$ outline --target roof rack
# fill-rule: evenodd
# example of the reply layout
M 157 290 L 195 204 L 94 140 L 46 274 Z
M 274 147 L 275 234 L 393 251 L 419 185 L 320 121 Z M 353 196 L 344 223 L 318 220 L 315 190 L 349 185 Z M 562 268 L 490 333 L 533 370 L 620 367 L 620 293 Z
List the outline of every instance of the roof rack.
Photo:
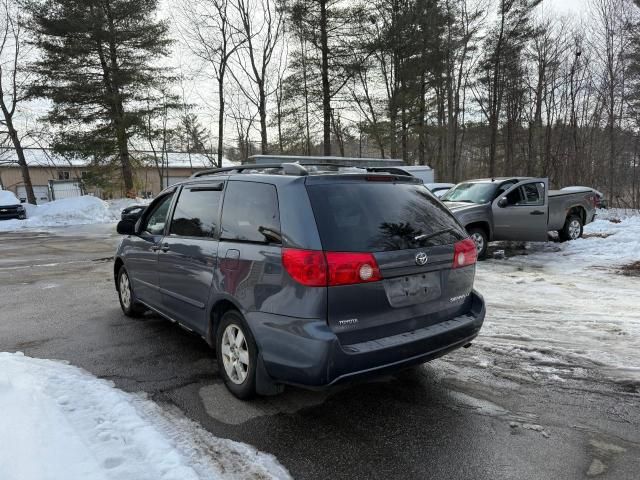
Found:
M 242 173 L 247 170 L 262 170 L 281 169 L 283 174 L 297 176 L 305 176 L 309 173 L 307 169 L 298 163 L 275 163 L 271 164 L 247 164 L 238 166 L 218 168 L 206 170 L 194 173 L 190 178 L 196 178 L 204 176 L 228 173 Z
M 407 171 L 403 170 L 402 166 L 398 167 L 388 166 L 386 167 L 365 167 L 368 172 L 375 173 L 388 173 L 396 175 L 411 176 Z

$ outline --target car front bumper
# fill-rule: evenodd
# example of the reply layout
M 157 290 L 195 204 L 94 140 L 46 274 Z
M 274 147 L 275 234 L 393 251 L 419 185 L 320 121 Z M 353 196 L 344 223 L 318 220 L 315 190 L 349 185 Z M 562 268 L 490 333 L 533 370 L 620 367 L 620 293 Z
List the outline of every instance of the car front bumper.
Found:
M 383 338 L 350 345 L 342 345 L 324 320 L 295 318 L 257 312 L 247 314 L 247 319 L 253 330 L 266 371 L 273 381 L 315 388 L 371 376 L 377 376 L 429 361 L 470 343 L 478 334 L 483 323 L 486 311 L 484 300 L 475 290 L 472 294 L 471 310 L 465 314 L 421 329 Z
M 23 212 L 13 213 L 15 212 L 8 213 L 4 213 L 0 212 L 0 220 L 22 219 L 26 219 L 26 214 Z

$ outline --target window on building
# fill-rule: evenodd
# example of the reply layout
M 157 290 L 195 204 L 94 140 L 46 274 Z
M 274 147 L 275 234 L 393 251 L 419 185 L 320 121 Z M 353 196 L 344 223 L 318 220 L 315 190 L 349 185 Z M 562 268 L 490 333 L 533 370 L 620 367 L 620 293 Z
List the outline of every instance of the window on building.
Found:
M 70 172 L 68 171 L 58 171 L 58 180 L 69 180 L 70 178 Z

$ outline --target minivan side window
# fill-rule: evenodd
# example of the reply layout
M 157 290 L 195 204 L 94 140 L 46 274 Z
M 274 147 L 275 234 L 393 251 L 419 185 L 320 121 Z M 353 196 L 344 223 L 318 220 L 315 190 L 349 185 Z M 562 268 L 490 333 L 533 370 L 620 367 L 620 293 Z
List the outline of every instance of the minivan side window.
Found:
M 262 243 L 281 243 L 279 215 L 277 193 L 275 186 L 263 183 L 236 181 L 228 181 L 223 206 L 221 239 Z
M 170 235 L 186 236 L 193 237 L 214 237 L 218 226 L 219 214 L 219 209 L 222 196 L 221 188 L 212 188 L 193 186 L 183 188 L 178 199 L 171 223 L 170 228 Z
M 162 235 L 164 231 L 166 221 L 172 198 L 174 194 L 172 193 L 165 197 L 155 206 L 153 210 L 145 220 L 145 224 L 142 230 L 154 235 Z

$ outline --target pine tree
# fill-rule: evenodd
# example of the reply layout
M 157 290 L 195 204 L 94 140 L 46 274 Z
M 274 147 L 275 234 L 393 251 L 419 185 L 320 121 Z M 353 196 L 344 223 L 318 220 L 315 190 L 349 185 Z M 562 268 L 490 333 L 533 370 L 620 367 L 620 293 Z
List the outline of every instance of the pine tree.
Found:
M 32 65 L 40 80 L 30 91 L 32 97 L 48 98 L 54 103 L 47 119 L 60 128 L 54 146 L 56 151 L 93 159 L 97 162 L 116 162 L 121 171 L 126 193 L 134 190 L 133 167 L 128 145 L 136 128 L 142 124 L 144 116 L 149 114 L 145 93 L 160 83 L 166 75 L 154 62 L 167 54 L 169 44 L 167 23 L 156 20 L 158 0 L 27 0 L 26 7 L 32 17 L 31 28 L 42 57 Z
M 177 132 L 181 150 L 182 150 L 188 153 L 208 153 L 205 145 L 209 134 L 208 130 L 204 127 L 202 125 L 197 115 L 192 113 L 186 113 L 180 117 L 180 124 Z

